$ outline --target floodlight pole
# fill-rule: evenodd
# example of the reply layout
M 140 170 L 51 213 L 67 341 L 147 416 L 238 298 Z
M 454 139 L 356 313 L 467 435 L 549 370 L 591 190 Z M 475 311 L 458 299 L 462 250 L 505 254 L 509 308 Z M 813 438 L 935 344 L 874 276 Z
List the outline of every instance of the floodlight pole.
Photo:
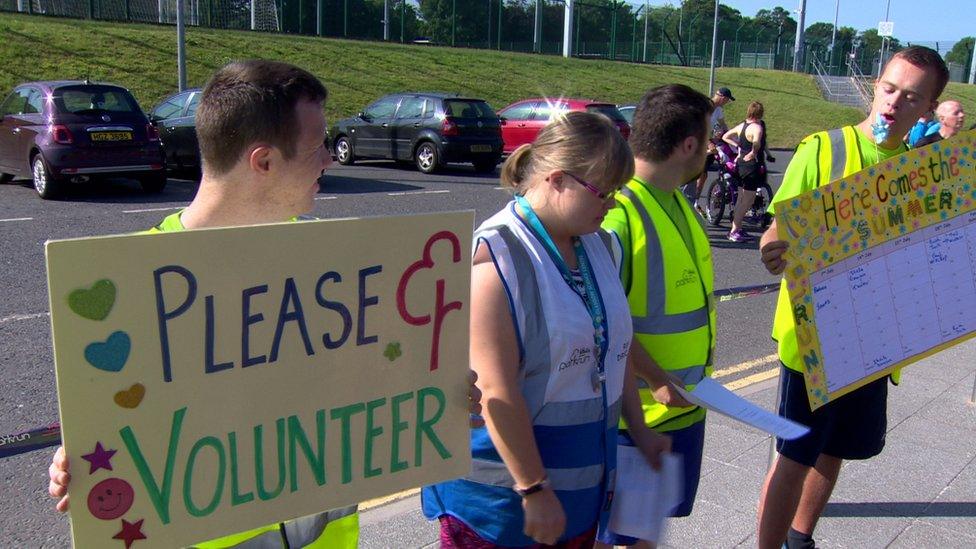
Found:
M 250 0 L 250 28 L 252 31 L 257 30 L 257 17 L 256 12 L 257 4 L 257 0 Z M 162 15 L 160 10 L 160 20 Z M 160 1 L 161 6 L 161 0 Z
M 792 72 L 798 72 L 801 66 L 800 61 L 803 50 L 803 41 L 805 21 L 805 12 L 806 0 L 800 0 L 798 16 L 798 21 L 794 51 Z
M 644 30 L 643 49 L 642 62 L 647 63 L 647 45 L 648 31 L 649 9 L 649 0 L 645 0 L 644 11 Z
M 881 71 L 883 67 L 885 62 L 884 58 L 887 44 L 889 38 L 886 36 L 882 38 L 881 50 L 879 58 L 878 73 L 880 78 Z M 885 22 L 889 21 L 890 11 L 890 0 L 888 0 L 886 4 Z
M 572 57 L 573 17 L 575 6 L 575 0 L 565 0 L 564 17 L 563 57 Z
M 187 86 L 185 46 L 185 27 L 183 17 L 183 12 L 184 0 L 176 0 L 177 53 L 178 75 L 178 91 L 181 92 L 185 90 Z
M 384 4 L 383 6 L 384 10 L 383 19 L 383 41 L 390 41 L 390 21 L 389 4 L 389 0 L 384 0 Z
M 718 32 L 719 10 L 719 0 L 715 0 L 713 24 L 713 31 L 711 55 L 710 73 L 709 80 L 709 97 L 713 96 L 715 85 L 715 71 L 716 51 Z
M 836 39 L 839 10 L 839 4 L 840 0 L 835 0 L 835 16 L 832 31 L 832 35 L 830 47 L 829 46 L 830 58 L 828 64 L 828 72 L 832 69 L 833 65 L 834 51 Z
M 542 12 L 543 0 L 536 0 L 534 18 L 534 30 L 533 51 L 536 53 L 541 53 L 542 49 Z

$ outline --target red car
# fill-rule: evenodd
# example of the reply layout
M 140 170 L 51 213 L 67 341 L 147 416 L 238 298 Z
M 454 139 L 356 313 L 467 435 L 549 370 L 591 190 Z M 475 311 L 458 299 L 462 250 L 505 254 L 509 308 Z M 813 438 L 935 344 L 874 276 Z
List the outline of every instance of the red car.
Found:
M 625 139 L 629 137 L 630 127 L 627 121 L 614 104 L 582 99 L 550 98 L 532 98 L 518 101 L 498 111 L 501 122 L 502 137 L 504 142 L 503 152 L 507 154 L 512 152 L 520 145 L 533 142 L 540 131 L 549 121 L 552 115 L 559 112 L 574 111 L 596 112 L 605 115 L 615 123 Z

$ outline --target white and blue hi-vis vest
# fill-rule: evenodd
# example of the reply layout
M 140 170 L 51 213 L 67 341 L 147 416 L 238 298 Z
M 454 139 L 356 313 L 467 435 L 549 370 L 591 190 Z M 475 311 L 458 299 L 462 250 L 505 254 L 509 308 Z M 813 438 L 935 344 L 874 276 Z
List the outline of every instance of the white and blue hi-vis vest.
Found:
M 514 201 L 485 222 L 476 230 L 474 247 L 487 245 L 507 294 L 519 345 L 519 384 L 532 421 L 534 436 L 551 484 L 564 509 L 568 522 L 562 540 L 581 535 L 607 516 L 614 483 L 616 460 L 616 441 L 627 355 L 632 337 L 632 322 L 628 305 L 609 248 L 609 235 L 594 233 L 581 237 L 608 318 L 608 350 L 605 360 L 605 382 L 595 390 L 592 375 L 595 367 L 593 322 L 583 301 L 566 283 L 544 247 L 524 221 L 516 215 Z M 485 428 L 471 430 L 473 465 L 469 476 L 422 489 L 423 511 L 429 519 L 451 514 L 465 523 L 485 539 L 503 546 L 527 546 L 536 542 L 523 534 L 524 520 L 520 496 L 513 491 L 514 481 L 499 455 Z

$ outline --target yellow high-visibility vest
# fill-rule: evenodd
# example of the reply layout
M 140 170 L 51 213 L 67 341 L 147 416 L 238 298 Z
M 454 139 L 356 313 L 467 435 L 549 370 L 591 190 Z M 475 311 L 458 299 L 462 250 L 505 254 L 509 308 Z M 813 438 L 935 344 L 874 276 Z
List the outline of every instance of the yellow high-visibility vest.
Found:
M 642 183 L 633 179 L 617 194 L 619 207 L 624 209 L 628 221 L 631 280 L 628 296 L 636 339 L 660 367 L 681 379 L 687 389 L 691 390 L 706 376 L 712 373 L 712 355 L 716 340 L 716 320 L 713 296 L 713 266 L 709 242 L 700 222 L 685 199 L 675 190 L 675 196 L 687 221 L 694 246 L 694 256 L 689 249 L 674 223 L 659 202 Z M 690 426 L 704 419 L 706 410 L 698 407 L 672 408 L 659 403 L 653 397 L 650 389 L 644 386 L 639 389 L 646 424 L 658 431 L 672 431 Z
M 822 186 L 864 169 L 864 163 L 856 129 L 853 125 L 836 129 L 815 133 L 803 139 L 798 147 L 813 146 L 817 147 L 817 186 Z M 777 341 L 779 357 L 783 364 L 795 371 L 803 373 L 805 366 L 800 355 L 795 323 L 786 283 L 785 276 L 781 282 L 772 332 L 773 339 Z M 900 369 L 892 373 L 893 382 L 898 383 L 900 376 Z

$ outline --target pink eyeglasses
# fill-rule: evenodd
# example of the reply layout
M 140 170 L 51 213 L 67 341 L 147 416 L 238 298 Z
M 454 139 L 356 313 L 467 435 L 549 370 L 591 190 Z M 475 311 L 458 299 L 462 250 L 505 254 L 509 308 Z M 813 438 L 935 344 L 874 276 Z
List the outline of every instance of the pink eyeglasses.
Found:
M 607 201 L 614 200 L 618 191 L 616 190 L 605 192 L 593 185 L 573 174 L 565 171 L 563 173 L 569 176 L 583 186 L 587 190 L 603 201 Z

